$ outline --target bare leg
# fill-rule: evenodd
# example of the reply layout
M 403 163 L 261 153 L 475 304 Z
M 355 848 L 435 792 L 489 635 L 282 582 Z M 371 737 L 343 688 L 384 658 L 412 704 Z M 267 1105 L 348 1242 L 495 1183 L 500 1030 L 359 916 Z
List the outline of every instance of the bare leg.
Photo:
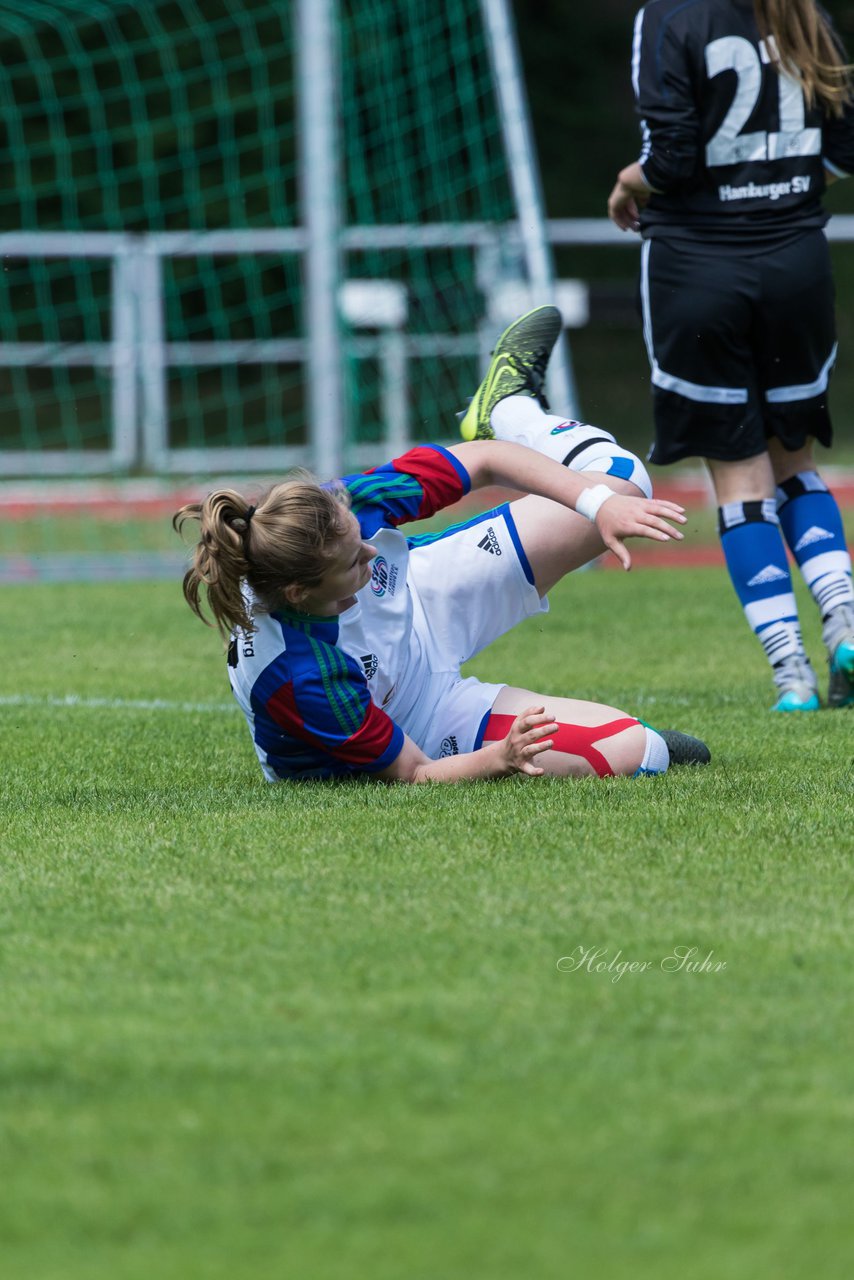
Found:
M 536 589 L 544 597 L 564 576 L 601 555 L 606 550 L 597 529 L 589 520 L 555 502 L 537 496 L 528 496 L 511 503 L 511 510 L 521 542 L 533 573 Z M 631 482 L 595 472 L 587 472 L 584 477 L 596 484 L 605 483 L 616 492 L 639 496 L 642 492 Z
M 706 464 L 711 474 L 719 507 L 731 502 L 759 501 L 775 497 L 775 477 L 770 455 L 766 452 L 747 459 L 728 461 L 706 459 Z
M 492 710 L 495 717 L 514 717 L 532 706 L 543 705 L 548 716 L 562 726 L 602 726 L 604 735 L 612 723 L 633 719 L 615 708 L 587 701 L 542 695 L 523 689 L 507 686 L 498 694 Z M 601 758 L 613 774 L 633 775 L 642 764 L 647 740 L 645 727 L 635 721 L 612 735 L 598 738 L 593 734 L 584 735 L 593 747 L 592 757 L 601 763 Z M 549 750 L 537 756 L 535 762 L 547 775 L 561 777 L 596 775 L 604 770 L 595 768 L 588 757 L 561 750 Z M 494 740 L 505 736 L 507 729 L 501 721 L 494 722 L 492 731 L 488 720 L 485 741 Z
M 811 437 L 801 449 L 794 451 L 785 450 L 776 438 L 771 438 L 768 443 L 768 450 L 776 484 L 780 485 L 800 473 L 816 470 L 813 451 L 813 441 Z

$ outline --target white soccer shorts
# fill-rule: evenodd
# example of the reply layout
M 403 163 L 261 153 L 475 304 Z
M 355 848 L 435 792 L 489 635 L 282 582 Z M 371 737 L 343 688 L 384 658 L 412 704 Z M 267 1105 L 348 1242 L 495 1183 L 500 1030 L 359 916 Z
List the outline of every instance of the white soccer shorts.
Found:
M 413 625 L 423 652 L 423 691 L 403 728 L 430 758 L 473 751 L 481 745 L 485 724 L 494 702 L 503 686 L 460 676 L 460 666 L 526 618 L 548 611 L 548 601 L 539 597 L 508 503 L 436 535 L 424 535 L 411 550 L 408 578 L 413 600 Z

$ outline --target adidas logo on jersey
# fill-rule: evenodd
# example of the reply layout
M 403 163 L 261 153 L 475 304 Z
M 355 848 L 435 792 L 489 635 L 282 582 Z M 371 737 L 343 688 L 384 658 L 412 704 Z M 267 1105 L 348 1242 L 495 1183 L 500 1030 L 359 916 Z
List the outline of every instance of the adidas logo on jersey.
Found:
M 502 552 L 498 539 L 492 526 L 489 526 L 485 535 L 477 544 L 479 548 L 493 555 L 501 556 Z
M 831 532 L 817 526 L 813 526 L 805 532 L 796 545 L 794 549 L 797 552 L 810 545 L 817 542 L 834 538 Z
M 788 576 L 786 572 L 775 565 L 769 564 L 747 582 L 747 586 L 753 587 L 780 580 L 785 580 Z
M 359 658 L 363 666 L 366 680 L 372 679 L 377 673 L 379 663 L 377 655 L 373 653 L 368 653 Z

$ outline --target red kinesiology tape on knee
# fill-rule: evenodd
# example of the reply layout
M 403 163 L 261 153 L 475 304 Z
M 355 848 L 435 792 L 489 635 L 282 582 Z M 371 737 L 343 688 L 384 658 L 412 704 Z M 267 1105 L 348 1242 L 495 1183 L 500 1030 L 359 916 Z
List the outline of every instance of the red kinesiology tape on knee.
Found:
M 585 726 L 558 722 L 558 730 L 551 736 L 554 750 L 581 757 L 590 763 L 599 777 L 613 776 L 614 772 L 604 755 L 594 747 L 593 743 L 615 735 L 638 724 L 635 718 L 622 718 L 601 725 Z M 492 741 L 500 740 L 507 736 L 516 717 L 492 713 L 487 722 L 483 738 Z

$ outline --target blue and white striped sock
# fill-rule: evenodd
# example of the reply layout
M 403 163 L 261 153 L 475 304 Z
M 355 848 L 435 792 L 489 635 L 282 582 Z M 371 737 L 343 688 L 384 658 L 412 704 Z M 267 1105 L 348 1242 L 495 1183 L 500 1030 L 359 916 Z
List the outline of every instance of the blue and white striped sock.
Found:
M 769 662 L 773 667 L 788 657 L 804 655 L 798 615 L 785 548 L 779 525 L 774 498 L 761 501 L 724 503 L 718 510 L 719 532 L 729 573 L 749 624 L 762 644 Z
M 777 488 L 777 508 L 783 533 L 824 619 L 841 605 L 851 604 L 854 600 L 851 559 L 847 549 L 839 506 L 816 471 L 801 472 Z

